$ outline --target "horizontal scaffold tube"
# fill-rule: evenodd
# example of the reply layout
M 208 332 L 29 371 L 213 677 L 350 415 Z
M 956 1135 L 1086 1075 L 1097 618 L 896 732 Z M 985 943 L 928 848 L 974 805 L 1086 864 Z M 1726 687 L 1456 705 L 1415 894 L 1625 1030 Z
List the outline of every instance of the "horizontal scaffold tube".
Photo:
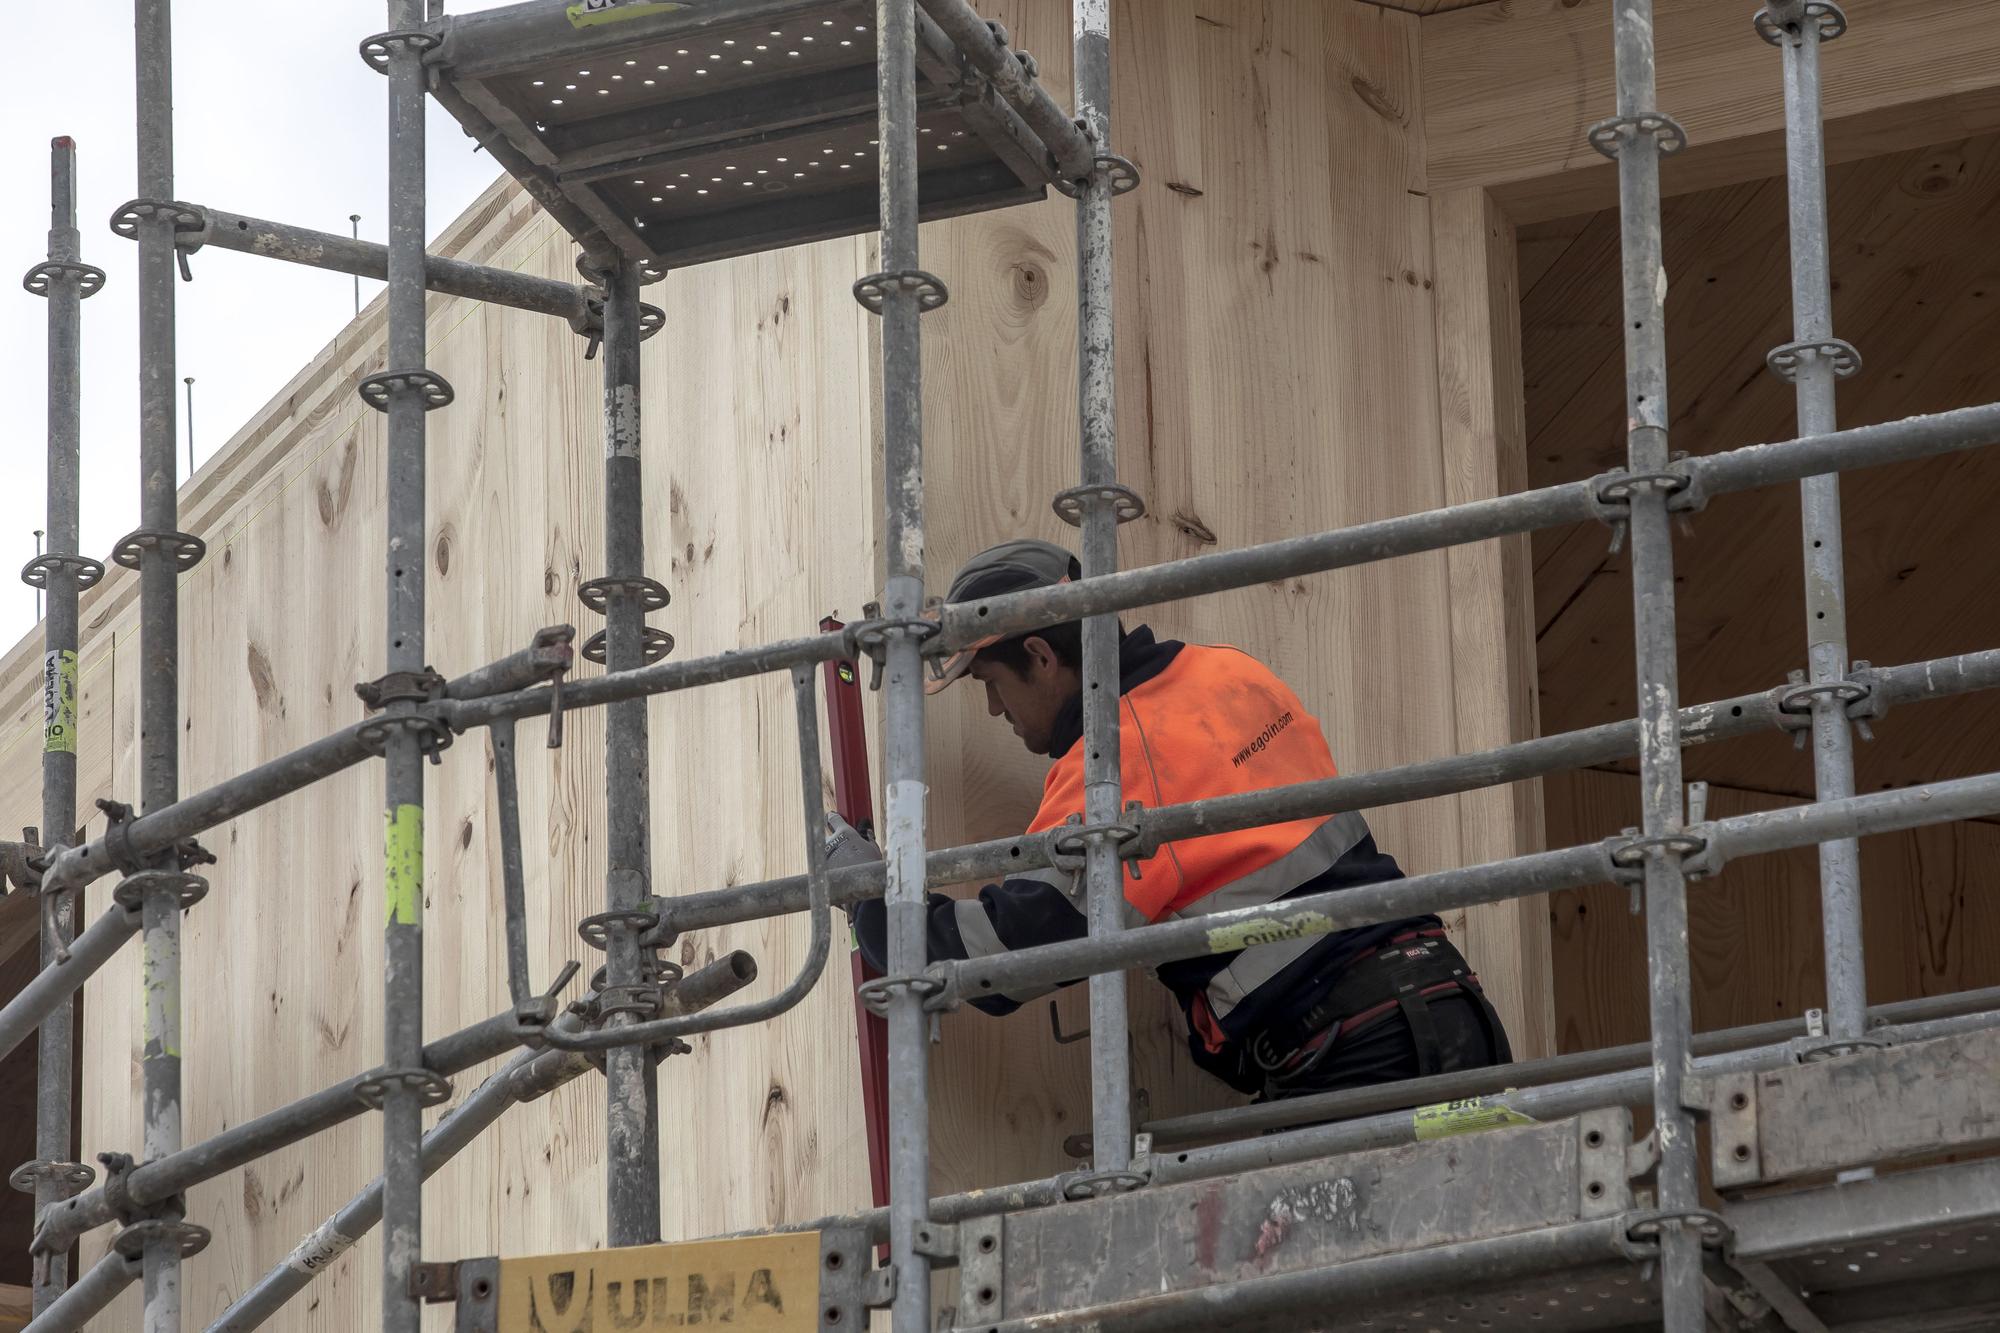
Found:
M 1383 1084 L 1196 1113 L 1141 1124 L 1141 1131 L 1151 1134 L 1155 1151 L 1214 1138 L 1240 1136 L 1442 1102 L 1638 1069 L 1650 1064 L 1651 1044 L 1641 1042 Z M 2000 1011 L 2000 986 L 1878 1005 L 1869 1009 L 1869 1029 L 1909 1024 Z M 1804 1019 L 1795 1018 L 1695 1034 L 1689 1047 L 1695 1056 L 1708 1056 L 1779 1043 L 1808 1035 Z M 1089 1156 L 1087 1138 L 1077 1144 L 1080 1156 Z
M 176 242 L 184 249 L 215 247 L 383 281 L 387 279 L 387 247 L 382 244 L 190 204 L 205 218 L 205 226 L 176 233 Z M 426 256 L 425 277 L 429 291 L 554 316 L 581 328 L 592 322 L 589 291 L 578 285 L 444 257 Z
M 1097 150 L 1079 125 L 1052 98 L 993 27 L 963 0 L 919 0 L 921 9 L 1045 144 L 1061 177 L 1075 181 L 1089 174 Z
M 1629 720 L 1442 759 L 1142 812 L 1139 818 L 1153 842 L 1235 830 L 1321 814 L 1368 809 L 1471 790 L 1632 757 L 1638 750 L 1638 722 Z M 1871 670 L 1857 677 L 1870 685 L 1870 703 L 1879 709 L 2000 686 L 2000 649 Z M 667 927 L 677 932 L 715 927 L 805 910 L 808 900 L 805 876 L 793 876 L 665 900 L 662 904 Z M 1683 744 L 1694 745 L 1805 722 L 1804 714 L 1784 714 L 1777 705 L 1782 688 L 1688 707 L 1680 712 Z M 1048 866 L 1046 841 L 1038 837 L 1015 837 L 931 852 L 927 860 L 927 883 L 937 886 Z M 882 869 L 875 865 L 845 868 L 830 877 L 833 902 L 845 905 L 882 893 Z
M 193 1186 L 366 1112 L 358 1090 L 380 1070 L 350 1078 L 233 1127 L 209 1139 L 153 1161 L 136 1165 L 127 1176 L 126 1189 L 132 1203 L 142 1207 L 168 1199 Z M 521 1040 L 519 1023 L 511 1005 L 506 1011 L 429 1044 L 424 1049 L 425 1068 L 445 1076 L 460 1073 L 516 1046 Z M 36 1235 L 36 1249 L 62 1249 L 91 1228 L 116 1220 L 117 1213 L 102 1186 L 48 1208 Z
M 1581 481 L 1231 551 L 1221 552 L 944 608 L 941 631 L 926 644 L 930 655 L 946 654 L 987 635 L 1020 633 L 1077 618 L 1505 536 L 1608 517 L 1594 481 Z M 1908 460 L 1991 444 L 2000 439 L 2000 403 L 1681 460 L 1695 490 L 1710 496 L 1831 471 Z M 131 822 L 127 838 L 135 855 L 148 855 L 370 757 L 356 725 Z M 803 637 L 686 661 L 662 663 L 565 684 L 560 698 L 566 710 L 737 680 L 850 656 L 851 640 L 842 632 Z M 547 686 L 473 700 L 432 704 L 434 714 L 460 732 L 501 719 L 546 715 L 556 697 Z M 115 869 L 101 838 L 61 853 L 44 876 L 44 889 L 77 888 Z M 798 903 L 774 911 L 803 910 L 804 879 L 797 879 Z
M 588 1056 L 557 1050 L 519 1052 L 423 1136 L 420 1153 L 421 1167 L 426 1180 L 513 1106 L 544 1096 L 592 1067 Z M 381 1221 L 384 1182 L 380 1176 L 331 1216 L 223 1313 L 207 1333 L 241 1333 L 259 1327 L 328 1266 L 336 1257 Z M 758 970 L 753 956 L 737 950 L 689 974 L 668 993 L 667 1007 L 674 1012 L 694 1013 L 736 993 L 756 978 Z M 574 1032 L 581 1026 L 574 1013 L 564 1013 L 548 1025 L 552 1033 Z
M 119 951 L 141 928 L 140 912 L 114 905 L 71 943 L 69 959 L 43 968 L 0 1010 L 0 1058 L 4 1058 L 31 1035 L 46 1018 Z
M 113 1251 L 105 1255 L 66 1292 L 24 1327 L 34 1333 L 71 1333 L 88 1328 L 91 1320 L 111 1305 L 125 1288 L 141 1276 L 141 1260 Z
M 1418 1122 L 1410 1109 L 1180 1151 L 1154 1153 L 1149 1164 L 1151 1184 L 1171 1184 L 1416 1142 Z M 1488 1105 L 1506 1108 L 1533 1121 L 1550 1122 L 1608 1106 L 1645 1106 L 1651 1098 L 1651 1069 L 1642 1067 L 1551 1085 L 1513 1089 L 1486 1099 Z M 936 1222 L 948 1223 L 1057 1205 L 1065 1201 L 1065 1189 L 1080 1173 L 1072 1173 L 932 1198 L 927 1215 Z M 1798 1052 L 1792 1042 L 1785 1042 L 1695 1059 L 1692 1067 L 1697 1075 L 1744 1073 L 1789 1067 L 1797 1062 Z M 1985 1011 L 1925 1022 L 1872 1029 L 1870 1038 L 1892 1044 L 1903 1044 L 2000 1026 L 2000 1012 Z M 785 1226 L 781 1231 L 808 1231 L 858 1226 L 875 1242 L 887 1237 L 887 1209 L 877 1208 L 859 1213 L 824 1217 Z
M 979 958 L 933 963 L 928 973 L 945 985 L 940 1003 L 1054 986 L 1102 971 L 1155 966 L 1187 958 L 1233 952 L 1261 943 L 1308 937 L 1411 916 L 1446 913 L 1467 907 L 1602 882 L 1616 877 L 1611 844 L 1597 843 L 1282 900 L 1277 903 L 1150 925 L 1101 939 L 1080 939 Z M 1687 833 L 1706 842 L 1702 852 L 1714 866 L 1738 857 L 2000 813 L 2000 771 L 1974 777 L 1742 815 L 1690 826 Z M 1690 874 L 1703 868 L 1690 857 Z M 1162 816 L 1187 807 L 1166 807 Z

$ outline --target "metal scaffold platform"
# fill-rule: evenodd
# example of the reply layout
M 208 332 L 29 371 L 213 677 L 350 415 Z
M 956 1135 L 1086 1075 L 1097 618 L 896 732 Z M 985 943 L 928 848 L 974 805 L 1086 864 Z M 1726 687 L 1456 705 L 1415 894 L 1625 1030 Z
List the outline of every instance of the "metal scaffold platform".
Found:
M 1110 0 L 1074 0 L 1074 118 L 1036 84 L 1034 61 L 959 0 L 748 0 L 732 5 L 544 0 L 453 18 L 396 0 L 362 56 L 389 76 L 391 242 L 380 247 L 173 200 L 167 0 L 138 0 L 140 195 L 118 217 L 140 248 L 144 471 L 172 477 L 175 260 L 207 244 L 388 279 L 388 367 L 360 387 L 388 420 L 385 676 L 362 687 L 370 717 L 200 792 L 181 794 L 176 766 L 177 574 L 203 555 L 158 486 L 118 558 L 139 568 L 145 642 L 141 808 L 108 805 L 109 831 L 75 845 L 74 745 L 46 747 L 47 846 L 30 849 L 49 919 L 42 974 L 0 1012 L 0 1052 L 68 1025 L 70 997 L 135 934 L 143 935 L 148 984 L 143 1156 L 106 1156 L 103 1184 L 72 1159 L 68 1065 L 44 1065 L 37 1160 L 15 1176 L 38 1195 L 36 1331 L 83 1328 L 132 1281 L 143 1281 L 147 1333 L 179 1329 L 181 1273 L 208 1241 L 185 1217 L 184 1190 L 361 1113 L 383 1114 L 383 1173 L 239 1298 L 214 1329 L 258 1327 L 376 1224 L 384 1228 L 381 1329 L 416 1333 L 424 1302 L 455 1302 L 459 1330 L 678 1326 L 714 1321 L 848 1333 L 885 1308 L 895 1333 L 930 1333 L 940 1306 L 959 1330 L 1637 1330 L 1966 1330 L 1999 1326 L 2000 1014 L 1995 991 L 1867 1006 L 1855 839 L 2000 811 L 2000 773 L 1856 795 L 1849 730 L 1885 709 L 2000 686 L 2000 650 L 1878 668 L 1848 660 L 1839 540 L 1838 472 L 2000 443 L 2000 403 L 1840 430 L 1833 387 L 1860 359 L 1832 330 L 1818 52 L 1847 29 L 1831 0 L 1774 0 L 1742 37 L 1772 43 L 1785 88 L 1796 334 L 1769 362 L 1798 392 L 1798 437 L 1688 457 L 1669 448 L 1659 165 L 1687 136 L 1656 103 L 1652 0 L 1611 0 L 1617 96 L 1589 141 L 1616 162 L 1620 183 L 1629 448 L 1625 466 L 1593 478 L 1119 572 L 1115 529 L 1145 511 L 1115 470 L 1111 206 L 1138 172 L 1110 149 Z M 1423 763 L 1151 809 L 1125 806 L 1120 789 L 1115 615 L 1122 610 L 1588 521 L 1630 546 L 1639 718 Z M 667 318 L 637 294 L 672 267 L 880 228 L 882 270 L 854 284 L 880 325 L 886 587 L 870 619 L 831 632 L 676 662 L 644 556 L 638 342 Z M 1600 882 L 1632 886 L 1647 915 L 1649 1042 L 1134 1126 L 1122 971 Z M 200 833 L 377 758 L 384 766 L 384 1064 L 190 1146 L 179 1135 L 179 919 L 202 892 Z M 425 662 L 424 560 L 425 419 L 454 393 L 424 362 L 427 288 L 562 317 L 604 357 L 605 557 L 579 598 L 606 626 L 577 649 L 571 626 L 549 626 L 521 651 L 447 679 Z M 919 261 L 919 220 L 1038 200 L 1050 184 L 1078 202 L 1078 474 L 1054 507 L 1082 531 L 1082 579 L 926 611 L 920 321 L 949 295 Z M 661 1246 L 658 1078 L 688 1037 L 775 1018 L 818 985 L 832 948 L 832 906 L 887 899 L 890 972 L 859 991 L 888 1024 L 888 1206 L 772 1232 Z M 1601 842 L 1140 927 L 1122 923 L 1124 864 L 1173 841 L 1458 792 L 1636 755 L 1646 800 L 1642 827 Z M 926 662 L 980 641 L 1082 619 L 1088 809 L 1054 833 L 935 850 L 924 844 L 922 706 Z M 782 672 L 794 685 L 805 874 L 673 898 L 651 893 L 647 705 L 652 696 Z M 1093 1109 L 1087 1169 L 974 1193 L 931 1196 L 927 1045 L 934 1012 L 1089 976 Z M 1765 692 L 1683 707 L 1678 686 L 1670 526 L 1723 493 L 1802 482 L 1808 673 Z M 512 1107 L 597 1070 L 606 1080 L 606 1248 L 581 1255 L 434 1260 L 422 1252 L 423 1181 Z M 1697 1037 L 1691 1027 L 1687 888 L 1738 858 L 1815 845 L 1822 849 L 1828 1013 Z M 474 729 L 490 732 L 506 911 L 507 1004 L 483 1022 L 425 1044 L 422 860 L 426 768 Z M 577 927 L 605 961 L 576 1002 L 529 978 L 516 723 L 607 708 L 605 909 Z M 582 284 L 552 282 L 424 254 L 424 97 L 438 98 L 578 241 Z M 104 278 L 77 257 L 71 150 L 58 140 L 50 256 L 27 281 L 50 301 L 50 549 L 25 575 L 48 590 L 50 660 L 74 672 L 77 594 L 103 571 L 76 553 L 76 309 Z M 832 872 L 824 862 L 817 669 L 868 656 L 880 670 L 886 861 Z M 925 956 L 925 887 L 1060 866 L 1079 876 L 1089 905 L 1087 938 L 955 962 Z M 1716 819 L 1680 773 L 1682 745 L 1775 730 L 1813 737 L 1817 801 Z M 758 971 L 745 953 L 688 972 L 661 951 L 688 932 L 802 913 L 812 932 L 800 970 L 768 1000 L 727 1004 Z M 63 1256 L 84 1231 L 117 1223 L 112 1252 L 71 1286 Z M 504 1054 L 509 1059 L 426 1132 L 421 1112 L 450 1097 L 453 1077 Z M 117 873 L 112 905 L 79 935 L 68 925 L 77 890 Z M 607 671 L 570 680 L 578 651 Z

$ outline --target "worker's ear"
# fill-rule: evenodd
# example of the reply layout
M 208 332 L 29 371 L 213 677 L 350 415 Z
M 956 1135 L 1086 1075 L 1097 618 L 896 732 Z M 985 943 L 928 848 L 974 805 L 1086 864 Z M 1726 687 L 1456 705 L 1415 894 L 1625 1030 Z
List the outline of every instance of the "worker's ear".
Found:
M 1035 674 L 1044 675 L 1060 665 L 1060 658 L 1050 644 L 1043 638 L 1031 635 L 1025 638 L 1022 645 L 1024 651 L 1035 668 Z

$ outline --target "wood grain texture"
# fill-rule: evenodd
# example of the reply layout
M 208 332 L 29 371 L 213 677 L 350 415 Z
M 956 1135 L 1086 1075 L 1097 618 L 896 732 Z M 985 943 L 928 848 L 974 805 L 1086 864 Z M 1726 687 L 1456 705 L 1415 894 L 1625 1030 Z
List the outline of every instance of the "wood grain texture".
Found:
M 2000 847 L 2000 829 L 1985 823 L 1958 823 L 1874 837 L 1861 841 L 1868 993 L 1871 1004 L 2000 984 L 2000 904 L 1983 888 Z M 1817 859 L 1812 848 L 1730 862 L 1718 878 L 1691 886 L 1689 938 L 1694 1026 L 1698 1032 L 1795 1016 L 1824 1002 Z M 1552 894 L 1556 1001 L 1563 1052 L 1647 1039 L 1644 919 L 1629 912 L 1625 888 L 1601 886 Z M 1588 771 L 1546 778 L 1549 838 L 1555 845 L 1573 845 L 1612 835 L 1639 820 L 1638 779 L 1626 774 Z M 1714 786 L 1710 796 L 1710 816 L 1725 817 L 1796 804 L 1788 799 Z
M 1483 189 L 1431 196 L 1431 225 L 1437 276 L 1437 379 L 1446 503 L 1459 504 L 1523 489 L 1526 470 L 1515 230 Z M 1528 739 L 1539 733 L 1530 541 L 1521 536 L 1448 550 L 1450 581 L 1457 748 L 1462 754 Z M 1516 1058 L 1532 1058 L 1552 1051 L 1553 1013 L 1549 988 L 1547 901 L 1539 895 L 1470 912 L 1467 931 L 1487 988 L 1508 1018 Z M 1468 864 L 1500 860 L 1542 846 L 1541 785 L 1534 780 L 1460 795 L 1462 858 Z
M 1485 186 L 1520 223 L 1615 204 L 1615 169 L 1586 142 L 1587 128 L 1613 113 L 1611 5 L 1603 0 L 1508 0 L 1432 17 L 1423 23 L 1425 102 L 1432 190 Z M 1885 0 L 1850 7 L 1851 31 L 1824 49 L 1824 89 L 1829 161 L 1840 163 L 2000 129 L 2000 37 L 1983 0 Z M 1691 147 L 1665 165 L 1662 189 L 1672 194 L 1783 174 L 1780 56 L 1750 30 L 1752 8 L 1726 0 L 1658 0 L 1655 10 L 1660 108 L 1686 127 Z
M 1117 125 L 1148 184 L 1118 206 L 1121 469 L 1152 510 L 1123 533 L 1123 561 L 1139 564 L 1431 507 L 1503 480 L 1500 449 L 1519 413 L 1505 397 L 1503 237 L 1487 232 L 1449 258 L 1463 300 L 1442 323 L 1422 133 L 1415 16 L 1304 0 L 1224 9 L 1177 0 L 1118 6 Z M 648 291 L 669 324 L 645 349 L 647 565 L 675 597 L 655 618 L 688 657 L 807 631 L 827 611 L 854 617 L 878 587 L 875 329 L 847 292 L 873 258 L 864 238 L 689 270 Z M 184 786 L 206 784 L 360 716 L 351 686 L 380 672 L 383 421 L 354 400 L 354 382 L 380 365 L 379 303 L 312 364 L 192 482 L 182 512 L 212 553 L 183 585 Z M 374 1063 L 380 1047 L 379 777 L 370 766 L 214 830 L 213 892 L 187 924 L 187 1136 L 190 1142 Z M 543 623 L 594 624 L 574 596 L 601 561 L 600 374 L 568 329 L 536 317 L 434 298 L 428 354 L 459 400 L 429 420 L 429 659 L 447 674 L 518 648 Z M 955 295 L 925 326 L 932 587 L 975 548 L 1021 532 L 1072 540 L 1047 505 L 1075 476 L 1074 208 L 1047 204 L 928 226 L 924 259 Z M 1434 555 L 1132 615 L 1171 635 L 1240 644 L 1270 661 L 1312 701 L 1347 772 L 1449 754 L 1473 734 L 1519 727 L 1531 699 L 1493 696 L 1505 723 L 1479 718 L 1505 626 L 1455 602 L 1502 595 L 1507 561 Z M 841 974 L 780 1023 L 703 1038 L 663 1069 L 666 1232 L 673 1238 L 793 1219 L 863 1204 L 867 1187 L 849 998 Z M 788 685 L 776 679 L 658 700 L 650 708 L 655 889 L 679 893 L 792 872 L 803 863 Z M 590 1077 L 508 1117 L 437 1177 L 427 1195 L 426 1254 L 522 1253 L 595 1244 L 602 1229 L 602 1085 Z M 1050 1041 L 1046 1006 L 1007 1020 L 950 1015 L 934 1057 L 934 1183 L 940 1191 L 1030 1177 L 1068 1166 L 1060 1142 L 1089 1123 L 1083 1048 Z M 466 736 L 428 773 L 426 1029 L 440 1035 L 503 1008 L 497 839 L 484 737 Z M 190 1214 L 217 1238 L 190 1270 L 189 1321 L 210 1317 L 371 1176 L 380 1157 L 377 1120 L 368 1116 L 190 1192 Z M 572 923 L 602 905 L 602 714 L 574 714 L 559 752 L 521 730 L 532 961 L 541 978 L 581 949 Z M 1042 765 L 993 728 L 968 690 L 930 710 L 931 845 L 1018 830 L 1036 802 Z M 86 797 L 135 787 L 137 720 L 110 701 L 136 698 L 132 579 L 119 572 L 85 602 Z M 85 1150 L 128 1147 L 138 1140 L 137 952 L 128 950 L 92 983 Z M 1520 849 L 1523 804 L 1476 810 L 1453 798 L 1372 813 L 1382 845 L 1419 872 Z M 511 188 L 497 187 L 435 248 L 548 277 L 571 277 L 569 244 Z M 1133 983 L 1138 1080 L 1158 1114 L 1214 1105 L 1223 1094 L 1189 1069 L 1166 993 L 1143 978 Z M 279 1325 L 312 1330 L 362 1327 L 375 1305 L 380 1252 L 371 1238 L 337 1262 Z M 707 932 L 678 946 L 688 967 L 736 946 L 755 952 L 764 973 L 751 998 L 781 986 L 804 953 L 803 920 Z M 1068 82 L 1069 14 L 1061 0 L 1009 0 L 992 8 L 1058 89 Z M 1488 974 L 1527 977 L 1524 920 L 1514 908 L 1452 923 Z M 0 663 L 0 745 L 26 745 L 30 645 Z M 33 802 L 34 782 L 1 766 L 4 818 Z M 1464 367 L 1447 448 L 1437 366 Z M 1083 1027 L 1081 990 L 1063 995 L 1066 1028 Z M 131 1297 L 106 1318 L 134 1323 Z
M 1829 174 L 1836 332 L 1863 350 L 1865 370 L 1839 388 L 1840 422 L 1849 426 L 1989 401 L 2000 395 L 2000 367 L 1979 351 L 2000 339 L 2000 266 L 1988 248 L 1971 242 L 2000 210 L 2000 140 L 1990 138 L 1837 167 Z M 1783 183 L 1771 182 L 1675 198 L 1666 207 L 1669 375 L 1675 446 L 1699 453 L 1795 434 L 1793 391 L 1763 368 L 1764 351 L 1791 338 Z M 2000 642 L 2000 618 L 1977 571 L 2000 561 L 2000 536 L 1989 517 L 2000 457 L 1979 451 L 1845 475 L 1842 481 L 1850 655 L 1884 665 L 1989 648 Z M 1796 488 L 1778 487 L 1719 499 L 1693 520 L 1695 538 L 1676 543 L 1681 691 L 1691 702 L 1778 686 L 1804 659 L 1803 563 Z M 1622 388 L 1615 217 L 1523 229 L 1523 250 L 1568 237 L 1562 256 L 1523 297 L 1530 482 L 1538 486 L 1592 475 L 1622 461 Z M 1536 534 L 1534 545 L 1543 724 L 1552 733 L 1634 715 L 1625 557 L 1608 555 L 1604 531 L 1594 526 Z M 1855 751 L 1860 791 L 1989 771 L 2000 732 L 2000 699 L 1983 693 L 1893 711 Z M 1811 762 L 1775 733 L 1687 751 L 1688 779 L 1803 796 L 1813 792 Z
M 1499 0 L 1361 0 L 1364 2 L 1421 16 L 1447 12 L 1481 4 L 1499 3 Z

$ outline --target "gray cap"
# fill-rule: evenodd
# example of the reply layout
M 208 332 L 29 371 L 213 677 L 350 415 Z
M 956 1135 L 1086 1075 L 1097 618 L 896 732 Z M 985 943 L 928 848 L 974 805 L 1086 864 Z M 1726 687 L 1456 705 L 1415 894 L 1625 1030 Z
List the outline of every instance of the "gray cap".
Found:
M 1016 539 L 985 549 L 969 559 L 955 575 L 945 598 L 946 604 L 960 603 L 1036 588 L 1054 586 L 1080 576 L 1080 565 L 1069 551 L 1052 543 L 1033 539 Z M 994 635 L 979 639 L 943 661 L 926 687 L 927 693 L 936 694 L 968 671 L 977 652 L 1009 636 Z

